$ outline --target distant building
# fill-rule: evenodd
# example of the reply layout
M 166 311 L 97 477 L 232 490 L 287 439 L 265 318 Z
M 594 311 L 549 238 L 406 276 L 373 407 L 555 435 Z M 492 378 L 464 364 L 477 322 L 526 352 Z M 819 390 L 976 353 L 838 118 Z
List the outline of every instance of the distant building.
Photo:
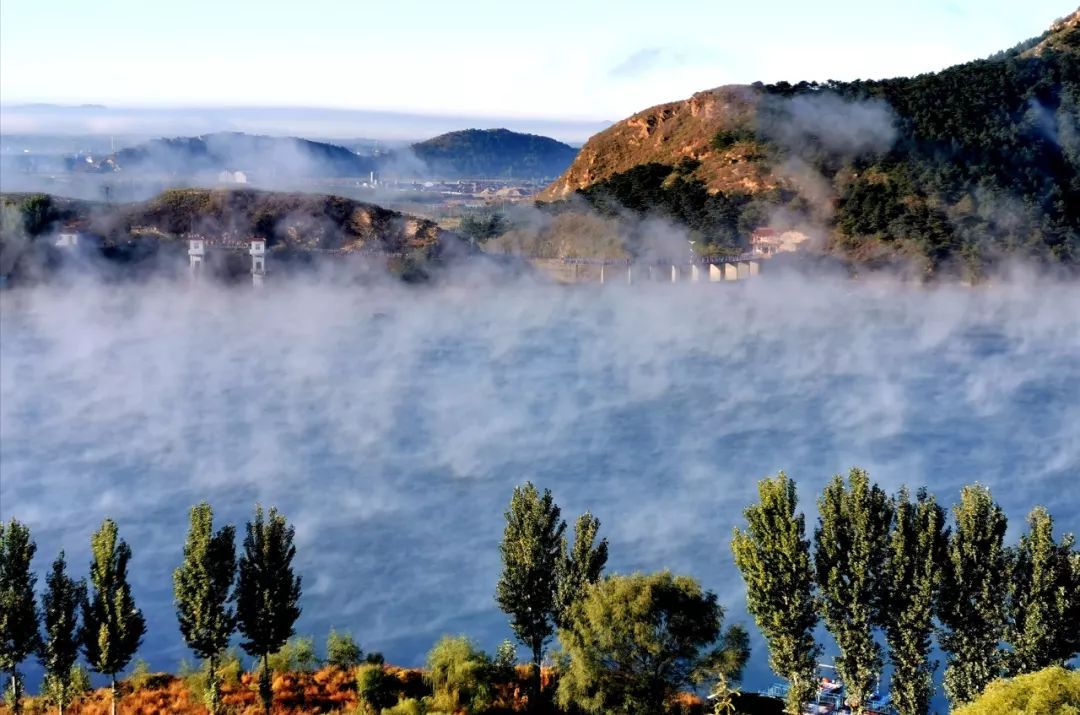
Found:
M 809 237 L 805 234 L 798 231 L 791 230 L 780 232 L 771 228 L 758 228 L 753 233 L 750 241 L 752 254 L 764 258 L 771 257 L 779 253 L 796 251 L 801 243 L 807 241 Z

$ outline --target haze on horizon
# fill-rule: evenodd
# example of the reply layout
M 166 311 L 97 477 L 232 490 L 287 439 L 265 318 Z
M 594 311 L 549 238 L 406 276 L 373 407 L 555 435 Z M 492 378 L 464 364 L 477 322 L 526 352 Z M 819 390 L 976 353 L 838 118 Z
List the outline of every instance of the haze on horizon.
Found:
M 989 55 L 1044 32 L 1054 20 L 1076 9 L 1062 0 L 949 0 L 889 0 L 872 4 L 843 0 L 812 4 L 780 0 L 750 3 L 679 0 L 662 8 L 640 0 L 583 4 L 556 0 L 543 9 L 481 0 L 458 4 L 403 0 L 397 2 L 343 3 L 330 0 L 214 3 L 202 0 L 176 5 L 113 0 L 90 4 L 45 0 L 5 0 L 0 11 L 0 103 L 106 104 L 111 108 L 315 107 L 471 118 L 517 118 L 577 123 L 579 131 L 706 88 L 730 83 L 869 78 L 918 74 Z M 4 133 L 27 129 L 11 121 Z

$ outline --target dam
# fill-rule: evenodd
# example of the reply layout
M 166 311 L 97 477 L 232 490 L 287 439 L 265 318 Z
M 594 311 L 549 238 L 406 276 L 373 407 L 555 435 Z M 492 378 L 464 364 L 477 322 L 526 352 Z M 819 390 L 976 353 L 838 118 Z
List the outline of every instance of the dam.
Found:
M 584 258 L 527 258 L 528 263 L 534 268 L 560 283 L 588 283 L 615 284 L 705 282 L 716 283 L 730 281 L 746 280 L 759 275 L 762 259 L 760 255 L 749 253 L 736 256 L 720 257 L 702 257 L 682 261 L 664 260 L 604 259 Z

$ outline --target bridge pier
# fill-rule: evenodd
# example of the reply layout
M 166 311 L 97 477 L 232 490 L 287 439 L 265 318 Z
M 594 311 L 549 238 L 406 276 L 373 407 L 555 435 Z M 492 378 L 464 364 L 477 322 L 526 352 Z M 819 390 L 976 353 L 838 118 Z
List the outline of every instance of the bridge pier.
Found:
M 723 276 L 724 280 L 733 281 L 738 279 L 738 273 L 737 268 L 734 264 L 728 263 L 723 263 Z
M 750 277 L 750 271 L 749 266 L 747 262 L 737 262 L 736 265 L 737 275 L 737 279 L 745 279 Z
M 251 270 L 253 287 L 262 287 L 265 276 L 265 261 L 266 241 L 261 239 L 252 239 L 249 251 L 252 261 L 252 266 Z
M 189 257 L 189 276 L 192 281 L 196 281 L 200 279 L 202 275 L 204 265 L 205 249 L 205 241 L 201 239 L 192 239 L 188 241 L 189 247 L 188 253 Z

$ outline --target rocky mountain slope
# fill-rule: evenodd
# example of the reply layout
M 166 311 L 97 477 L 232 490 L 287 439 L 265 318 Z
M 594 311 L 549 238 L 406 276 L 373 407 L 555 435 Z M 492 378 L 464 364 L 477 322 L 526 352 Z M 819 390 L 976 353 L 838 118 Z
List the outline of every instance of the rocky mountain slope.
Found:
M 816 244 L 861 261 L 915 260 L 927 273 L 946 270 L 978 274 L 1010 255 L 1045 263 L 1080 268 L 1080 10 L 1055 23 L 1046 33 L 991 57 L 910 78 L 869 81 L 727 86 L 700 92 L 685 100 L 659 105 L 633 115 L 589 139 L 569 169 L 543 192 L 539 198 L 553 202 L 579 193 L 609 214 L 625 209 L 644 215 L 658 213 L 680 222 L 698 235 L 700 247 L 744 248 L 755 227 L 798 228 L 821 238 Z

